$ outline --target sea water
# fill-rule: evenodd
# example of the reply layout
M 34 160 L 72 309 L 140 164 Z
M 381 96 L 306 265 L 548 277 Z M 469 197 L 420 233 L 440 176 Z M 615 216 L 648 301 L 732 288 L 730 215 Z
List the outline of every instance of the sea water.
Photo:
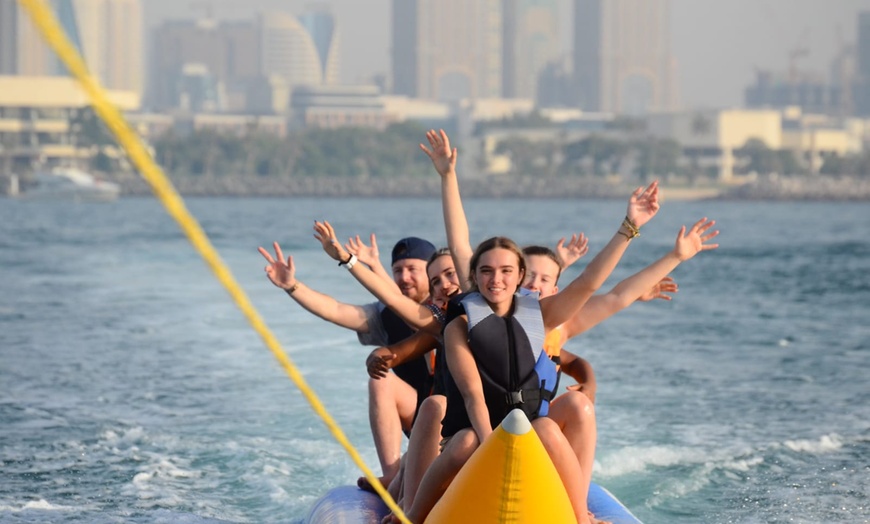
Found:
M 316 498 L 333 486 L 353 483 L 360 472 L 316 416 L 177 227 L 152 198 L 126 198 L 107 205 L 0 200 L 0 522 L 234 522 L 259 523 L 299 521 Z M 590 360 L 598 377 L 597 413 L 599 436 L 594 476 L 646 523 L 870 523 L 870 207 L 865 203 L 668 202 L 632 244 L 605 290 L 670 250 L 679 227 L 705 216 L 716 219 L 721 247 L 684 263 L 673 274 L 680 289 L 674 300 L 637 304 L 570 342 L 568 348 Z M 390 246 L 402 236 L 417 235 L 443 246 L 445 238 L 438 199 L 191 199 L 188 205 L 298 368 L 373 470 L 379 471 L 368 427 L 364 359 L 371 348 L 360 347 L 353 333 L 313 317 L 266 280 L 258 248 L 277 240 L 294 259 L 299 280 L 340 300 L 359 305 L 372 300 L 353 278 L 324 254 L 311 233 L 314 219 L 330 219 L 341 237 L 376 232 L 383 262 L 389 263 Z M 613 236 L 625 212 L 624 200 L 470 200 L 466 202 L 473 242 L 500 233 L 524 243 L 555 244 L 559 237 L 585 231 L 593 254 Z M 582 270 L 583 259 L 562 277 L 563 286 Z

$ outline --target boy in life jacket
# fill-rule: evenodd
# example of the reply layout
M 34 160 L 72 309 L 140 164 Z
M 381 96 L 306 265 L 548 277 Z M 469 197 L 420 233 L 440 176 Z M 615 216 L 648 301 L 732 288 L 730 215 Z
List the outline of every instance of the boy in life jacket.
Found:
M 677 293 L 677 284 L 667 275 L 681 263 L 703 250 L 715 249 L 719 244 L 705 244 L 719 232 L 706 233 L 714 223 L 703 218 L 687 233 L 685 227 L 680 230 L 674 250 L 639 272 L 623 280 L 607 293 L 592 295 L 576 315 L 550 332 L 545 342 L 545 349 L 551 357 L 557 357 L 561 371 L 572 377 L 578 384 L 568 387 L 569 391 L 553 399 L 551 407 L 553 416 L 566 422 L 563 431 L 576 453 L 582 472 L 592 471 L 597 435 L 594 404 L 597 385 L 591 365 L 584 359 L 563 347 L 568 340 L 582 333 L 637 301 L 648 301 L 656 299 L 670 300 L 668 293 Z M 530 246 L 523 249 L 527 270 L 523 287 L 538 294 L 542 299 L 558 293 L 558 281 L 562 267 L 556 254 L 548 248 L 541 246 Z

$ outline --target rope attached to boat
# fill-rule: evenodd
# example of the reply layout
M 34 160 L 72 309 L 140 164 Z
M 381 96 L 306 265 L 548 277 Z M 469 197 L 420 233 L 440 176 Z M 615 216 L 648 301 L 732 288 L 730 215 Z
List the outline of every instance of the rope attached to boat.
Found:
M 365 463 L 287 355 L 231 273 L 196 220 L 187 209 L 182 198 L 157 164 L 139 137 L 132 129 L 114 105 L 109 102 L 104 90 L 89 72 L 79 53 L 71 43 L 45 0 L 18 0 L 29 14 L 37 28 L 87 94 L 96 113 L 111 131 L 171 217 L 175 220 L 195 249 L 202 257 L 236 304 L 273 354 L 339 443 L 347 452 L 394 514 L 404 523 L 410 524 L 404 514 Z

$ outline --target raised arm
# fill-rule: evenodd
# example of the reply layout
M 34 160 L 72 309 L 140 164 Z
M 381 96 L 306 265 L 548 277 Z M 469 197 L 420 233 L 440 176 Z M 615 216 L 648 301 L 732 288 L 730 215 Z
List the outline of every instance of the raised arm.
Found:
M 449 371 L 462 395 L 471 424 L 481 443 L 493 432 L 484 396 L 481 378 L 467 339 L 467 318 L 463 315 L 451 321 L 445 328 L 445 341 L 446 359 Z
M 718 231 L 708 232 L 715 225 L 715 221 L 704 218 L 696 222 L 688 231 L 684 225 L 677 236 L 674 249 L 646 268 L 622 281 L 609 292 L 603 295 L 592 297 L 563 327 L 566 338 L 571 338 L 587 330 L 633 303 L 652 288 L 661 284 L 667 276 L 672 271 L 681 263 L 692 258 L 701 251 L 716 249 L 719 245 L 706 243 L 718 235 Z
M 325 320 L 360 333 L 367 333 L 369 329 L 366 312 L 363 307 L 340 302 L 332 297 L 316 291 L 308 287 L 297 280 L 295 274 L 295 267 L 292 256 L 284 257 L 278 242 L 274 242 L 275 258 L 262 246 L 257 249 L 268 262 L 265 271 L 270 281 L 276 286 L 282 289 L 294 300 L 311 313 Z
M 461 200 L 456 172 L 457 151 L 455 147 L 451 149 L 449 138 L 443 130 L 436 131 L 430 130 L 426 135 L 431 149 L 420 143 L 420 147 L 430 158 L 441 179 L 442 197 L 442 206 L 448 243 L 463 292 L 468 291 L 470 284 L 470 262 L 473 252 L 471 245 L 467 220 Z
M 558 242 L 555 248 L 555 252 L 559 258 L 562 270 L 570 266 L 588 253 L 588 240 L 582 232 L 578 234 L 573 234 L 567 245 L 565 245 L 565 237 L 561 238 Z
M 582 273 L 569 284 L 563 291 L 541 300 L 542 312 L 547 329 L 552 329 L 571 319 L 589 299 L 604 283 L 618 263 L 633 238 L 639 235 L 639 228 L 650 220 L 659 210 L 658 195 L 658 182 L 654 181 L 645 189 L 640 187 L 630 197 L 625 219 L 609 242 L 587 266 Z
M 324 250 L 329 256 L 345 265 L 353 276 L 370 292 L 411 326 L 435 335 L 440 334 L 442 325 L 427 306 L 418 303 L 402 294 L 396 286 L 388 284 L 364 264 L 352 263 L 351 255 L 347 253 L 338 241 L 333 227 L 327 221 L 321 222 L 316 221 L 314 227 L 316 239 L 320 241 Z
M 354 255 L 356 255 L 359 261 L 367 265 L 372 271 L 398 290 L 400 289 L 390 274 L 386 270 L 381 262 L 375 234 L 373 232 L 370 237 L 371 246 L 366 245 L 361 239 L 359 235 L 349 238 L 347 243 L 344 246 L 345 250 Z

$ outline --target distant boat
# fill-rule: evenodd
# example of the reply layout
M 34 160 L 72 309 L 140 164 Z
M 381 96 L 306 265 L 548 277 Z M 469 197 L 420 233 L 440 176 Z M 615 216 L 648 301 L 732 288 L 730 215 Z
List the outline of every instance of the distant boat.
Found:
M 120 186 L 112 182 L 101 180 L 89 173 L 75 168 L 58 167 L 47 171 L 36 172 L 33 183 L 22 186 L 18 196 L 23 199 L 32 200 L 62 200 L 85 201 L 113 201 L 117 199 L 120 193 Z

